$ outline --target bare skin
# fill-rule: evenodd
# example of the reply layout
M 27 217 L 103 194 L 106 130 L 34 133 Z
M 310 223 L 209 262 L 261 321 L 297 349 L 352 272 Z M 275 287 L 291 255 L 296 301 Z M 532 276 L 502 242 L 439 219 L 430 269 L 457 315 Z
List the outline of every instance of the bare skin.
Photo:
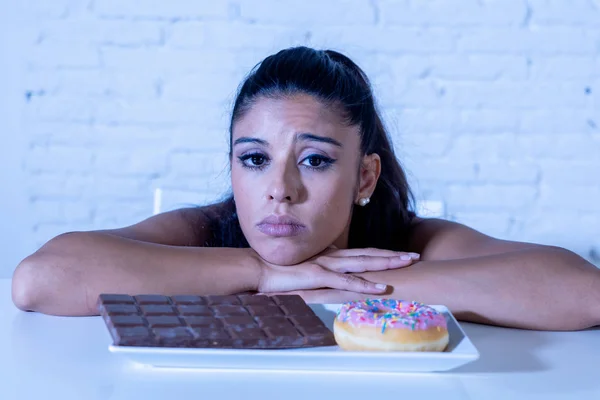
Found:
M 196 209 L 180 210 L 155 216 L 130 227 L 106 231 L 68 233 L 53 239 L 17 267 L 13 280 L 13 301 L 21 309 L 61 315 L 96 315 L 95 300 L 99 293 L 225 294 L 252 291 L 267 293 L 298 293 L 310 302 L 336 302 L 376 295 L 408 298 L 432 304 L 446 304 L 462 320 L 523 328 L 567 330 L 580 329 L 600 324 L 600 271 L 576 255 L 564 249 L 536 244 L 502 241 L 485 235 L 463 225 L 441 220 L 415 220 L 409 248 L 402 252 L 374 249 L 347 249 L 351 210 L 361 198 L 371 196 L 381 172 L 377 154 L 360 157 L 357 128 L 344 124 L 336 110 L 329 109 L 308 95 L 282 99 L 259 99 L 233 129 L 232 186 L 242 229 L 251 249 L 202 248 L 208 232 L 201 213 Z M 271 214 L 291 216 L 303 227 L 293 236 L 272 236 L 260 228 L 260 221 Z
M 380 157 L 375 154 L 359 158 L 359 134 L 357 126 L 346 126 L 337 111 L 324 107 L 309 95 L 301 95 L 287 101 L 268 99 L 258 99 L 252 111 L 240 119 L 233 129 L 233 158 L 231 164 L 232 187 L 242 229 L 251 247 L 257 251 L 264 260 L 281 265 L 293 265 L 322 251 L 331 244 L 343 249 L 347 247 L 349 227 L 352 207 L 363 197 L 369 197 L 373 192 L 380 173 Z M 299 220 L 306 227 L 300 235 L 289 237 L 274 237 L 266 235 L 257 229 L 257 223 L 270 214 L 289 215 Z M 358 164 L 360 160 L 362 167 L 358 176 Z
M 18 308 L 62 315 L 96 315 L 95 302 L 99 293 L 107 292 L 172 294 L 179 293 L 221 294 L 249 291 L 274 292 L 328 287 L 375 295 L 384 293 L 388 287 L 346 272 L 362 272 L 405 267 L 417 260 L 419 255 L 378 249 L 346 249 L 352 203 L 373 192 L 380 169 L 378 155 L 372 155 L 359 159 L 358 129 L 343 123 L 338 112 L 324 107 L 309 96 L 302 96 L 291 101 L 260 101 L 235 125 L 232 164 L 232 184 L 242 227 L 252 249 L 201 248 L 208 233 L 193 227 L 206 225 L 200 210 L 188 209 L 156 216 L 133 226 L 115 230 L 70 233 L 54 238 L 18 266 L 13 278 L 13 299 Z M 257 230 L 257 223 L 270 214 L 293 216 L 304 226 L 302 234 L 292 237 L 274 238 Z M 242 161 L 239 157 L 260 150 L 270 165 L 259 173 L 242 166 L 253 162 L 252 158 Z M 336 158 L 335 166 L 322 173 L 309 164 L 320 164 L 320 157 Z M 340 146 L 314 139 L 317 135 L 339 142 Z M 256 148 L 256 138 L 261 139 L 262 147 Z M 307 137 L 300 134 L 315 131 L 314 135 Z
M 273 292 L 327 287 L 374 295 L 382 294 L 388 289 L 384 283 L 379 288 L 376 283 L 345 272 L 349 260 L 356 259 L 358 254 L 365 254 L 352 270 L 362 272 L 406 267 L 416 259 L 413 255 L 382 250 L 349 250 L 349 257 L 336 256 L 333 249 L 329 249 L 300 264 L 286 267 L 266 262 L 252 249 L 196 247 L 197 239 L 193 237 L 195 230 L 183 219 L 197 213 L 194 218 L 200 218 L 200 211 L 191 209 L 171 212 L 152 217 L 135 225 L 121 229 L 90 232 L 74 232 L 58 236 L 20 263 L 13 276 L 12 289 L 13 302 L 19 309 L 57 315 L 97 315 L 96 300 L 100 293 L 152 293 L 169 295 L 180 294 L 229 294 L 251 291 Z
M 358 275 L 367 279 L 374 279 L 389 284 L 389 292 L 385 295 L 396 298 L 412 299 L 429 304 L 445 304 L 460 320 L 516 328 L 546 330 L 577 330 L 600 325 L 600 270 L 577 255 L 562 248 L 526 243 L 499 240 L 482 234 L 463 225 L 447 221 L 433 220 L 422 220 L 415 228 L 411 250 L 421 252 L 421 260 L 412 266 L 398 271 L 365 272 Z M 364 295 L 342 290 L 328 289 L 293 291 L 310 303 L 338 303 L 369 297 Z

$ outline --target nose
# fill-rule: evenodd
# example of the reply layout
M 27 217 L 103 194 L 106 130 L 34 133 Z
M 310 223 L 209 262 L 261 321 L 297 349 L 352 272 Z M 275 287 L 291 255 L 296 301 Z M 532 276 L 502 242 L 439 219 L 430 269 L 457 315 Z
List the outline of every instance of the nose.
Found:
M 295 165 L 291 165 L 291 163 L 288 163 L 280 167 L 271 169 L 272 172 L 269 177 L 269 181 L 266 192 L 266 198 L 270 201 L 295 203 L 299 201 L 302 193 L 302 184 L 300 174 Z

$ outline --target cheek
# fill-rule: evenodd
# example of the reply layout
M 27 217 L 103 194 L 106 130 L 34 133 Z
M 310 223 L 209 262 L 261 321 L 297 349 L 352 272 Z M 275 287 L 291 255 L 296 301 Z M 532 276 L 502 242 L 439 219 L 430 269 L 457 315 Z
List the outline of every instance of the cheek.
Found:
M 240 171 L 236 171 L 234 166 L 231 175 L 231 184 L 233 193 L 240 222 L 250 213 L 245 210 L 251 209 L 253 200 L 252 195 L 253 193 L 251 185 L 248 184 L 248 180 L 245 179 L 241 176 Z
M 314 209 L 319 211 L 319 216 L 322 217 L 316 221 L 328 224 L 333 221 L 344 220 L 340 223 L 344 223 L 349 214 L 353 198 L 353 182 L 350 178 L 334 182 L 330 182 L 317 188 L 313 188 L 315 203 L 313 203 Z

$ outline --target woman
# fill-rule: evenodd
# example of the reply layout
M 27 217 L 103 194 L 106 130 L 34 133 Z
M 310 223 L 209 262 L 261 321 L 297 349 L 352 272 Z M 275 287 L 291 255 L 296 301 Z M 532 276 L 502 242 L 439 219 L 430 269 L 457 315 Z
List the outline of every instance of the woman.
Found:
M 254 290 L 263 293 L 298 293 L 309 302 L 336 303 L 369 296 L 402 298 L 447 306 L 461 320 L 532 329 L 569 330 L 586 328 L 600 323 L 600 271 L 578 256 L 562 248 L 494 239 L 460 224 L 437 219 L 419 219 L 412 211 L 411 193 L 376 108 L 370 85 L 363 71 L 343 54 L 300 47 L 284 50 L 265 59 L 245 80 L 235 102 L 230 123 L 230 158 L 233 195 L 218 204 L 163 213 L 129 227 L 112 230 L 67 233 L 54 238 L 18 266 L 13 278 L 13 301 L 20 309 L 60 315 L 96 315 L 95 302 L 99 293 L 228 294 Z

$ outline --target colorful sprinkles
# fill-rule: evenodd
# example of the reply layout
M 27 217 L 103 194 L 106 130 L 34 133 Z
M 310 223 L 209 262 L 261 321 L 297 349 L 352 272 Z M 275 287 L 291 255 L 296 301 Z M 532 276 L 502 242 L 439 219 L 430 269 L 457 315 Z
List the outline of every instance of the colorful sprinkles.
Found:
M 355 301 L 344 303 L 338 312 L 336 317 L 339 321 L 359 325 L 369 324 L 375 326 L 381 326 L 381 334 L 385 333 L 386 329 L 391 328 L 401 328 L 415 330 L 423 330 L 432 327 L 447 327 L 445 317 L 433 308 L 424 304 L 414 301 L 409 301 L 390 299 L 368 299 L 364 301 Z

